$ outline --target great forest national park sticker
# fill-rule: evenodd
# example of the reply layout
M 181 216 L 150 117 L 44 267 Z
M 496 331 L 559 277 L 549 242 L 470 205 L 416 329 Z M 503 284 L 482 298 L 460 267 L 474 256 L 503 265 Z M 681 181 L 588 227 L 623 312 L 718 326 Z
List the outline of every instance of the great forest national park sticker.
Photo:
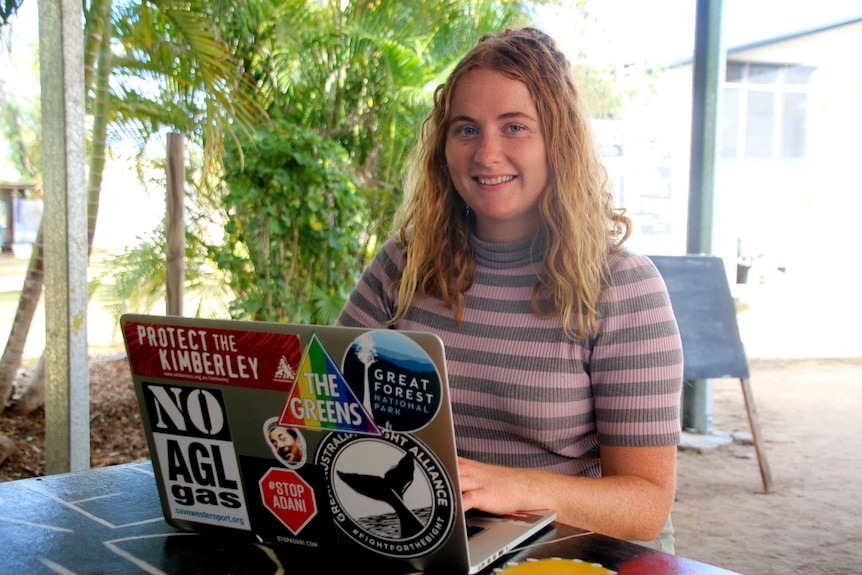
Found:
M 340 369 L 318 337 L 317 333 L 312 333 L 297 370 L 295 383 L 284 404 L 278 421 L 279 425 L 304 428 L 316 431 L 342 431 L 377 436 L 381 434 L 370 413 L 365 410 L 346 381 Z
M 422 347 L 411 338 L 394 330 L 375 330 L 361 334 L 347 350 L 342 367 L 344 375 L 357 396 L 361 398 L 366 411 L 370 412 L 378 425 L 387 429 L 404 432 L 420 430 L 433 419 L 441 406 L 441 377 L 434 363 Z
M 445 542 L 453 529 L 456 509 L 453 486 L 447 472 L 437 458 L 421 441 L 409 435 L 386 431 L 382 438 L 337 433 L 329 434 L 317 449 L 316 460 L 326 479 L 332 513 L 338 527 L 349 537 L 363 547 L 387 557 L 410 558 L 427 554 Z

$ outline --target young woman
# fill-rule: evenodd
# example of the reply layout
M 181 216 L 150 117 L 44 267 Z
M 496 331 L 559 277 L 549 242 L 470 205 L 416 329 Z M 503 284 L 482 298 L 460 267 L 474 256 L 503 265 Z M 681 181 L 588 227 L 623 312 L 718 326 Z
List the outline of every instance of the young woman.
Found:
M 631 222 L 616 208 L 566 59 L 545 33 L 529 28 L 483 37 L 435 92 L 433 109 L 423 125 L 412 170 L 405 184 L 405 198 L 396 218 L 397 235 L 387 241 L 363 275 L 338 319 L 338 324 L 435 332 L 445 343 L 459 454 L 460 478 L 465 506 L 496 513 L 552 507 L 562 522 L 620 538 L 649 543 L 668 552 L 674 551 L 670 512 L 674 496 L 682 368 L 681 342 L 665 285 L 649 259 L 623 249 Z

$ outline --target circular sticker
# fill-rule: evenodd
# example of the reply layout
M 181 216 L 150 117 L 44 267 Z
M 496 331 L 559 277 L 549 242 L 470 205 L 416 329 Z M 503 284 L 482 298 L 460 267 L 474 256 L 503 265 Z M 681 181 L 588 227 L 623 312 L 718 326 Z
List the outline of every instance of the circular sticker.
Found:
M 327 480 L 330 503 L 336 523 L 345 534 L 363 547 L 388 557 L 409 558 L 425 555 L 439 546 L 447 539 L 454 525 L 456 506 L 452 484 L 444 468 L 430 450 L 417 439 L 408 435 L 386 432 L 382 438 L 336 433 L 328 435 L 320 445 L 316 455 L 316 462 L 321 468 Z
M 424 350 L 412 338 L 393 330 L 374 330 L 362 334 L 349 346 L 343 361 L 342 371 L 346 380 L 355 394 L 378 426 L 395 431 L 415 431 L 425 426 L 433 419 L 441 405 L 441 379 L 435 364 Z
M 510 563 L 493 571 L 494 575 L 615 575 L 617 572 L 605 568 L 597 563 L 588 563 L 578 559 L 546 558 L 548 559 L 528 559 L 524 562 L 518 563 Z

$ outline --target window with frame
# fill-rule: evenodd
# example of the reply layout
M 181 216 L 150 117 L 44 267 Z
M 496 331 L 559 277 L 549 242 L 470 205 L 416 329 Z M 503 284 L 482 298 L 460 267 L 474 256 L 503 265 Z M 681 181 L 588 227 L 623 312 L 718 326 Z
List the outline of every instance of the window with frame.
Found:
M 750 160 L 800 160 L 805 158 L 807 149 L 808 105 L 811 79 L 817 68 L 811 66 L 727 61 L 723 108 L 722 156 L 729 159 Z

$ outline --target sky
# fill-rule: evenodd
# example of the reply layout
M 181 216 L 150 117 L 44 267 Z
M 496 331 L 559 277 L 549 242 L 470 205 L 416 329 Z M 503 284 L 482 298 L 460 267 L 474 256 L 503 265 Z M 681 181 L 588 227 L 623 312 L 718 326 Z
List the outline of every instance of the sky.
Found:
M 17 99 L 29 99 L 38 98 L 39 92 L 38 78 L 33 71 L 34 57 L 27 46 L 32 43 L 36 43 L 38 34 L 36 0 L 25 0 L 20 13 L 11 20 L 11 31 L 13 36 L 8 46 L 0 46 L 0 80 L 6 93 L 14 92 Z M 20 181 L 20 174 L 6 161 L 7 145 L 4 137 L 0 134 L 0 181 L 16 182 Z
M 693 55 L 697 0 L 587 0 L 587 8 L 593 21 L 581 40 L 578 19 L 558 8 L 546 6 L 539 11 L 541 15 L 539 25 L 556 39 L 572 60 L 579 50 L 583 51 L 593 64 L 612 63 L 636 63 L 669 64 Z M 853 16 L 862 16 L 862 0 L 724 0 L 723 34 L 726 49 L 841 20 Z

